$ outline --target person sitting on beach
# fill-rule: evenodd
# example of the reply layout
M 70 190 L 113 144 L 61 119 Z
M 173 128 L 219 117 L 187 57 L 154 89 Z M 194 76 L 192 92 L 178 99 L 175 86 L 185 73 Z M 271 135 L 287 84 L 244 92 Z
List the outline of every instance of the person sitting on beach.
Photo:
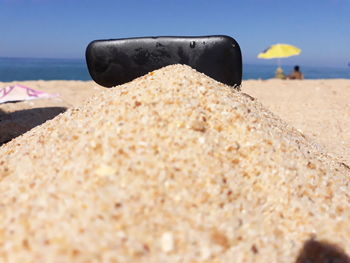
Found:
M 287 76 L 287 79 L 303 79 L 304 77 L 300 70 L 300 68 L 297 64 L 294 68 L 294 70 L 291 74 Z
M 285 79 L 286 77 L 284 73 L 282 68 L 280 67 L 278 67 L 275 72 L 275 78 L 280 79 Z

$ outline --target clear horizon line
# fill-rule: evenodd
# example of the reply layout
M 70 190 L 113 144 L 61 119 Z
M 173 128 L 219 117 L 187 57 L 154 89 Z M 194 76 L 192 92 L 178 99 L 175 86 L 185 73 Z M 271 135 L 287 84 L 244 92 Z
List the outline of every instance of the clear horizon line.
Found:
M 70 60 L 76 59 L 80 59 L 85 60 L 85 57 L 41 57 L 25 56 L 0 56 L 0 59 L 60 59 L 64 60 L 65 59 L 67 60 L 72 59 Z
M 0 59 L 33 59 L 54 60 L 80 60 L 85 61 L 85 57 L 43 57 L 23 56 L 1 56 L 0 54 Z M 326 66 L 312 65 L 308 63 L 303 65 L 304 64 L 300 63 L 298 64 L 302 67 L 306 67 L 325 68 L 337 68 L 341 69 L 350 68 L 350 63 L 347 65 L 328 65 Z M 268 63 L 258 62 L 260 63 L 254 62 L 244 62 L 241 64 L 246 65 L 267 66 L 278 66 L 274 63 Z M 288 63 L 285 64 L 281 66 L 295 66 L 295 64 Z

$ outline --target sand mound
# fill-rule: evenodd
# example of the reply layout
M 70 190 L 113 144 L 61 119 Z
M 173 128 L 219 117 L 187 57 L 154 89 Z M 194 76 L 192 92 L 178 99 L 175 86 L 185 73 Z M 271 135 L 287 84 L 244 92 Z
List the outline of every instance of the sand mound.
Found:
M 124 85 L 102 92 L 80 107 L 70 109 L 38 127 L 15 139 L 0 148 L 0 261 L 25 262 L 294 262 L 305 242 L 311 238 L 339 245 L 349 254 L 350 248 L 349 169 L 343 164 L 321 152 L 300 133 L 265 109 L 251 97 L 235 91 L 186 66 L 175 65 L 158 70 Z

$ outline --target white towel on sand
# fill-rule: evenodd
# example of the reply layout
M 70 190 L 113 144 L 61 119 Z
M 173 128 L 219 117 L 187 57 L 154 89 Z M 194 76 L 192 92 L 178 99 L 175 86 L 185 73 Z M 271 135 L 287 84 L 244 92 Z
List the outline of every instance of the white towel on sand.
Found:
M 44 98 L 51 98 L 59 96 L 58 94 L 52 94 L 37 90 L 24 86 L 25 85 L 15 84 L 17 85 L 7 86 L 5 87 L 0 89 L 0 103 L 19 101 L 31 100 L 35 99 Z

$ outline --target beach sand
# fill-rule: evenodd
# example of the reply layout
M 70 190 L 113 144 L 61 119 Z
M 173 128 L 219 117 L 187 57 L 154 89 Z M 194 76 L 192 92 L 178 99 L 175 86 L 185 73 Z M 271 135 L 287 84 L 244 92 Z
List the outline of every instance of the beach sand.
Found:
M 345 101 L 350 85 L 349 80 L 261 81 L 250 80 L 243 83 L 242 92 L 235 91 L 187 67 L 176 65 L 153 72 L 130 83 L 111 89 L 104 89 L 91 82 L 80 83 L 82 91 L 90 94 L 70 100 L 69 95 L 77 83 L 71 82 L 51 82 L 54 92 L 62 92 L 62 101 L 39 102 L 42 107 L 67 107 L 67 111 L 0 146 L 0 261 L 23 262 L 273 262 L 313 262 L 348 261 L 346 254 L 350 253 L 349 167 L 348 163 L 349 125 L 345 117 L 349 115 L 349 108 Z M 37 106 L 27 103 L 1 105 L 2 116 L 12 116 L 1 122 L 23 122 L 15 111 Z M 47 82 L 42 82 L 40 88 L 46 92 Z
M 60 96 L 56 98 L 42 99 L 11 103 L 0 104 L 0 145 L 16 137 L 54 117 L 72 107 L 78 105 L 91 96 L 105 89 L 102 87 L 91 81 L 40 81 L 4 82 L 0 82 L 0 88 L 2 87 L 14 85 L 19 83 L 34 89 L 44 91 L 48 93 L 59 94 Z
M 246 93 L 255 98 L 274 113 L 283 119 L 330 153 L 337 155 L 350 165 L 350 105 L 347 100 L 350 96 L 350 80 L 342 79 L 302 80 L 283 80 L 272 79 L 268 80 L 245 80 L 242 84 L 242 92 Z M 92 81 L 25 81 L 23 82 L 0 83 L 0 87 L 20 83 L 29 87 L 51 93 L 59 93 L 61 98 L 53 99 L 43 99 L 16 103 L 0 104 L 0 145 L 53 117 L 71 107 L 77 106 L 91 96 L 105 89 Z
M 242 91 L 256 98 L 265 106 L 319 145 L 326 148 L 328 152 L 341 156 L 350 166 L 350 105 L 349 101 L 350 95 L 350 80 L 346 79 L 295 80 L 285 80 L 271 79 L 269 80 L 250 80 L 243 82 Z

